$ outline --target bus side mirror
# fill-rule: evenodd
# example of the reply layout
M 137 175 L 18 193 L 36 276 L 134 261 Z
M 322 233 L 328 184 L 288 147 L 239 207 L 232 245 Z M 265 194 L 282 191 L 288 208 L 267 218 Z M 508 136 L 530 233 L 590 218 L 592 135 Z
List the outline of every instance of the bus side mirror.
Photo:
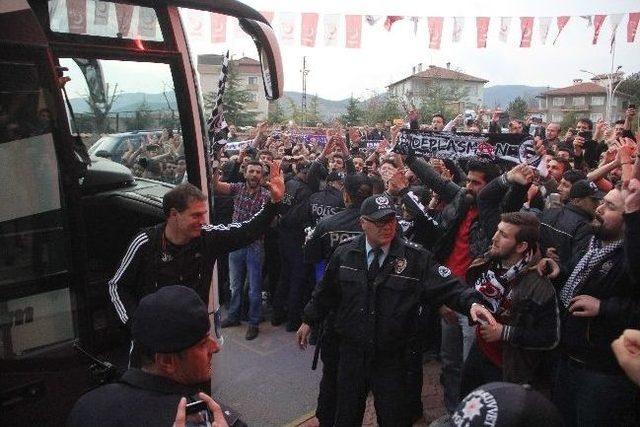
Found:
M 104 150 L 98 150 L 94 155 L 98 157 L 110 159 L 111 155 L 108 151 Z
M 258 50 L 262 72 L 265 96 L 269 100 L 274 100 L 280 98 L 283 93 L 284 80 L 281 55 L 277 39 L 273 30 L 268 24 L 261 22 L 245 18 L 240 18 L 239 23 L 244 32 L 251 36 Z

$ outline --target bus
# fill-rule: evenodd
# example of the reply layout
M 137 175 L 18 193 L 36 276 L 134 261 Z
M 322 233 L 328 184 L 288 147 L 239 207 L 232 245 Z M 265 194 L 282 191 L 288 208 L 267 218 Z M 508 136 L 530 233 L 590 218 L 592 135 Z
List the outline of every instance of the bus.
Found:
M 235 0 L 1 0 L 0 7 L 0 425 L 62 425 L 75 401 L 88 388 L 114 379 L 118 362 L 116 356 L 129 339 L 111 310 L 107 283 L 133 234 L 140 228 L 163 222 L 162 196 L 176 184 L 173 173 L 182 168 L 181 182 L 189 182 L 199 187 L 210 199 L 206 147 L 207 132 L 198 75 L 183 22 L 190 13 L 219 14 L 238 20 L 239 26 L 255 44 L 265 97 L 270 100 L 280 97 L 284 86 L 279 46 L 269 23 L 259 12 Z M 119 94 L 113 87 L 135 79 L 140 86 L 156 83 L 159 93 L 172 86 L 173 108 L 165 123 L 115 118 L 106 113 Z M 108 156 L 89 155 L 88 147 L 108 131 L 120 138 L 128 159 L 134 151 L 145 151 L 134 163 L 118 162 Z M 81 114 L 82 105 L 72 94 L 82 93 L 91 114 Z M 80 132 L 86 117 L 91 116 L 94 133 Z M 163 173 L 153 175 L 153 165 L 161 164 Z M 216 299 L 213 285 L 210 304 L 215 307 Z M 163 155 L 157 152 L 163 144 L 169 147 Z

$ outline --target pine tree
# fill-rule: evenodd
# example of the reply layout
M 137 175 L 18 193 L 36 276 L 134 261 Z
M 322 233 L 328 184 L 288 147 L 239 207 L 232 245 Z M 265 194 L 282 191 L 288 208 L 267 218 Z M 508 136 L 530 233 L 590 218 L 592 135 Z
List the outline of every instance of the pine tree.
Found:
M 507 110 L 511 119 L 517 119 L 524 120 L 527 114 L 528 105 L 526 101 L 522 97 L 518 96 L 509 104 Z
M 309 126 L 313 126 L 322 120 L 319 110 L 319 100 L 317 95 L 314 95 L 311 99 L 307 109 L 305 120 L 305 125 Z
M 239 73 L 237 65 L 234 61 L 230 61 L 229 66 L 223 100 L 223 106 L 225 119 L 227 123 L 239 126 L 253 125 L 256 122 L 257 112 L 248 110 L 247 105 L 251 100 L 251 92 L 241 87 Z M 204 96 L 205 107 L 210 110 L 214 108 L 217 95 L 217 86 L 214 91 Z
M 360 102 L 352 96 L 349 99 L 347 106 L 345 114 L 340 116 L 340 121 L 346 125 L 357 125 L 362 124 L 364 114 L 360 106 Z
M 286 121 L 286 117 L 285 112 L 281 105 L 280 101 L 276 100 L 277 101 L 270 101 L 269 103 L 268 124 L 282 124 Z

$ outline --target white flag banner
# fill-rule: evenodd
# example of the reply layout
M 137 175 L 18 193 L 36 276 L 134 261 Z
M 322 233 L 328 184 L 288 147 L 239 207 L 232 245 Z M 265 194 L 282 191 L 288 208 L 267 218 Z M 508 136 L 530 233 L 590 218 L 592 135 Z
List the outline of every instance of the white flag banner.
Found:
M 547 40 L 550 28 L 550 25 L 552 21 L 552 17 L 539 17 L 538 20 L 539 28 L 538 26 L 540 39 L 542 45 L 545 45 Z
M 278 30 L 279 28 L 280 41 L 285 45 L 293 45 L 295 39 L 294 35 L 296 31 L 295 22 L 295 14 L 288 12 L 284 12 L 279 15 L 279 23 Z
M 455 44 L 456 43 L 460 42 L 463 30 L 464 30 L 464 24 L 465 18 L 463 17 L 454 17 L 453 20 L 453 25 L 452 40 Z
M 420 17 L 417 17 L 415 16 L 410 18 L 413 24 L 413 28 L 414 36 L 417 36 L 418 26 L 420 19 Z
M 611 26 L 611 31 L 612 31 L 610 44 L 611 46 L 611 52 L 613 49 L 613 47 L 615 43 L 616 39 L 617 30 L 624 14 L 611 14 L 613 15 L 609 15 L 609 22 Z
M 506 43 L 508 39 L 509 31 L 510 31 L 511 17 L 501 17 L 500 19 L 500 23 L 499 40 L 502 42 Z
M 323 16 L 324 35 L 324 46 L 335 47 L 337 46 L 338 39 L 339 23 L 339 19 L 340 15 L 336 14 L 329 14 Z

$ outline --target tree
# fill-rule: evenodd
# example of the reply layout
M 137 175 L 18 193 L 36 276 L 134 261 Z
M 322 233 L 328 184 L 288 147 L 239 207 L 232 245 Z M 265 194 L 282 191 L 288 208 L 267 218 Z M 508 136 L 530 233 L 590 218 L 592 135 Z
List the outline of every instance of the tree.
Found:
M 137 105 L 134 116 L 125 119 L 125 125 L 127 130 L 139 130 L 150 129 L 153 125 L 153 121 L 154 121 L 145 96 L 142 101 Z
M 352 96 L 349 99 L 347 106 L 345 114 L 341 115 L 339 120 L 343 123 L 347 125 L 357 125 L 362 124 L 364 114 L 359 101 Z
M 283 124 L 287 120 L 284 109 L 283 109 L 280 101 L 276 100 L 277 101 L 270 101 L 269 105 L 268 122 L 270 124 Z
M 321 115 L 319 111 L 319 99 L 317 95 L 312 96 L 307 109 L 305 120 L 305 125 L 310 126 L 315 126 L 315 124 L 322 121 Z
M 560 124 L 561 128 L 564 133 L 568 129 L 574 127 L 578 118 L 578 113 L 575 111 L 569 111 L 564 113 L 562 121 Z
M 622 81 L 617 89 L 616 93 L 622 93 L 630 96 L 629 104 L 635 104 L 636 106 L 640 105 L 640 71 L 632 74 Z
M 365 124 L 372 125 L 378 123 L 382 123 L 387 120 L 391 120 L 403 117 L 404 115 L 397 98 L 389 95 L 375 95 L 362 103 L 363 105 L 363 119 Z
M 230 124 L 234 124 L 238 126 L 244 126 L 256 124 L 257 111 L 249 111 L 247 104 L 252 101 L 252 93 L 241 86 L 239 73 L 235 61 L 230 61 L 228 71 L 225 90 L 223 97 L 223 105 L 225 120 Z M 215 109 L 215 104 L 217 97 L 217 86 L 215 91 L 204 95 L 204 101 L 205 107 L 209 110 Z
M 109 83 L 106 83 L 106 98 L 104 103 L 100 98 L 100 95 L 91 91 L 84 99 L 91 111 L 93 122 L 93 131 L 97 134 L 108 133 L 111 131 L 108 117 L 114 103 L 117 99 L 119 95 L 117 89 L 118 85 L 116 83 L 110 95 L 110 87 Z
M 528 105 L 526 100 L 519 96 L 509 103 L 507 110 L 511 119 L 517 119 L 524 120 L 527 114 Z
M 409 99 L 410 103 L 414 104 L 416 100 L 418 101 L 420 114 L 424 121 L 429 121 L 434 114 L 440 114 L 445 116 L 445 120 L 449 120 L 459 113 L 458 108 L 459 105 L 467 95 L 467 90 L 458 85 L 445 85 L 436 81 L 432 81 L 417 93 L 416 99 L 412 98 Z

